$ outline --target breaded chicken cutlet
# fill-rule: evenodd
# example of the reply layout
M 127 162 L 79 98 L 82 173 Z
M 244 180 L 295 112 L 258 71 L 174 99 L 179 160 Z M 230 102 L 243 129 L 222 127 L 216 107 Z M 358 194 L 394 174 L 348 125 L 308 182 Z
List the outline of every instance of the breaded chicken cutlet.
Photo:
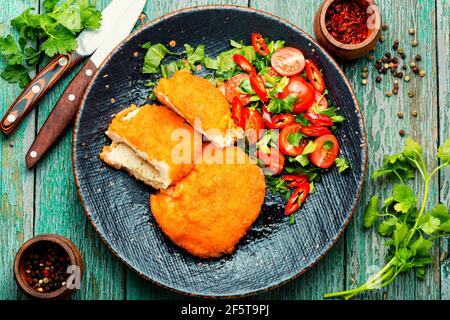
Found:
M 100 157 L 104 162 L 117 169 L 123 169 L 139 180 L 157 189 L 164 189 L 177 182 L 192 170 L 195 156 L 199 153 L 195 151 L 194 135 L 198 134 L 178 115 L 164 106 L 147 105 L 143 107 L 132 106 L 122 111 L 114 117 L 108 128 L 106 134 L 112 140 L 112 144 L 103 148 Z M 172 133 L 178 129 L 183 129 L 192 136 L 191 152 L 184 161 L 175 161 L 173 150 L 179 142 L 172 138 Z M 198 151 L 201 152 L 201 144 Z
M 232 253 L 236 245 L 259 215 L 265 195 L 265 179 L 260 168 L 239 148 L 231 147 L 220 149 L 208 144 L 203 153 L 202 163 L 196 164 L 191 173 L 184 178 L 175 186 L 150 197 L 150 203 L 152 213 L 162 230 L 173 242 L 193 255 L 203 258 L 211 258 Z M 232 158 L 241 160 L 245 164 L 231 163 L 222 163 L 226 157 L 215 158 L 216 152 L 232 152 Z M 205 152 L 207 147 L 214 152 Z
M 243 132 L 241 128 L 236 127 L 232 119 L 230 106 L 223 94 L 212 84 L 207 80 L 201 77 L 193 75 L 187 70 L 178 71 L 169 79 L 164 78 L 160 80 L 154 91 L 159 101 L 179 114 L 197 130 L 203 134 L 218 147 L 224 147 L 233 145 L 235 141 L 243 136 Z M 201 128 L 198 128 L 196 121 L 200 120 Z

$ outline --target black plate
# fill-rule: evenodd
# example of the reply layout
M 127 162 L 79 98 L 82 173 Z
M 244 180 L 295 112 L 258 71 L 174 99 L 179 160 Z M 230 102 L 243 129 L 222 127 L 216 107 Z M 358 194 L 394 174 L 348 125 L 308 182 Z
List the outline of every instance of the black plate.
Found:
M 308 35 L 290 23 L 268 14 L 251 9 L 231 6 L 208 6 L 191 8 L 173 13 L 151 22 L 120 45 L 104 64 L 88 89 L 77 118 L 74 134 L 74 169 L 80 196 L 87 215 L 98 233 L 112 251 L 132 269 L 147 279 L 168 288 L 187 294 L 206 296 L 225 296 L 246 295 L 268 290 L 298 276 L 313 266 L 333 245 L 344 230 L 356 208 L 364 178 L 366 159 L 365 133 L 357 100 L 346 78 L 332 58 Z M 334 167 L 316 186 L 316 190 L 297 215 L 296 225 L 289 225 L 288 220 L 283 214 L 284 201 L 268 193 L 260 216 L 232 255 L 217 260 L 200 260 L 186 253 L 174 245 L 159 229 L 150 211 L 149 194 L 154 191 L 122 172 L 109 168 L 97 157 L 104 145 L 110 143 L 104 133 L 113 115 L 131 104 L 144 104 L 150 92 L 145 84 L 149 77 L 141 74 L 140 69 L 146 51 L 139 46 L 148 41 L 166 44 L 175 39 L 177 48 L 181 52 L 183 43 L 194 45 L 205 44 L 207 55 L 214 56 L 229 48 L 229 39 L 249 40 L 253 31 L 259 31 L 272 39 L 284 39 L 287 45 L 299 48 L 323 70 L 331 98 L 348 120 L 339 132 L 338 138 L 342 147 L 341 155 L 350 161 L 352 170 L 341 176 Z M 137 58 L 133 55 L 136 51 L 141 55 Z

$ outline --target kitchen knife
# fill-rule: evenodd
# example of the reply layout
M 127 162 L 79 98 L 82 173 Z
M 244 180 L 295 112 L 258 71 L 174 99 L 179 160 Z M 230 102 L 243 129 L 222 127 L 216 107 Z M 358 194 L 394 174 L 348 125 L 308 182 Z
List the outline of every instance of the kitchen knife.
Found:
M 90 81 L 98 71 L 98 69 L 103 62 L 115 48 L 118 45 L 129 35 L 137 21 L 146 3 L 146 0 L 134 0 L 133 4 L 126 10 L 121 20 L 117 22 L 115 26 L 78 74 L 75 77 L 64 92 L 41 129 L 32 145 L 26 155 L 26 164 L 29 169 L 33 168 L 36 164 L 68 127 L 76 114 L 79 107 L 85 90 Z
M 58 55 L 51 60 L 36 76 L 28 85 L 12 105 L 4 116 L 0 123 L 0 129 L 5 135 L 9 135 L 17 127 L 27 114 L 37 103 L 53 86 L 76 66 L 81 62 L 83 58 L 89 56 L 96 50 L 110 30 L 115 27 L 116 23 L 121 19 L 125 11 L 135 0 L 113 0 L 102 12 L 102 20 L 100 29 L 96 30 L 85 30 L 77 37 L 78 49 L 74 52 L 62 55 Z

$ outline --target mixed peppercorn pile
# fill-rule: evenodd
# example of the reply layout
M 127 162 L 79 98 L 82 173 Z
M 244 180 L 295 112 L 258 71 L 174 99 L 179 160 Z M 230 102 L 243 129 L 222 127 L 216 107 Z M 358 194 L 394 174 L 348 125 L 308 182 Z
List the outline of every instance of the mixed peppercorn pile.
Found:
M 70 263 L 70 257 L 61 248 L 54 244 L 50 244 L 44 248 L 41 246 L 30 249 L 30 251 L 25 257 L 25 265 L 24 263 L 27 284 L 38 292 L 43 293 L 47 293 L 55 291 L 66 285 L 67 275 L 67 269 Z

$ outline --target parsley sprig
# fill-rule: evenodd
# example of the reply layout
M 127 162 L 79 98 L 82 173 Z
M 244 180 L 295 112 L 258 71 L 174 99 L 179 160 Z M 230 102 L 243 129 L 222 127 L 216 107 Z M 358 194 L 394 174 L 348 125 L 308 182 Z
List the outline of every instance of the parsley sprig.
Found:
M 382 288 L 390 284 L 400 273 L 414 270 L 418 278 L 423 278 L 426 271 L 425 266 L 434 262 L 430 252 L 433 245 L 433 240 L 450 235 L 450 216 L 448 208 L 443 204 L 436 205 L 431 211 L 427 212 L 428 199 L 431 180 L 441 169 L 450 165 L 450 138 L 440 147 L 436 155 L 441 164 L 429 172 L 426 166 L 422 153 L 422 145 L 408 138 L 402 153 L 387 156 L 384 160 L 382 168 L 376 171 L 372 177 L 390 176 L 399 181 L 393 188 L 392 196 L 385 199 L 381 209 L 378 196 L 373 196 L 368 203 L 363 220 L 364 228 L 371 228 L 379 221 L 377 229 L 379 234 L 390 239 L 384 243 L 389 247 L 386 258 L 387 263 L 379 272 L 358 288 L 344 291 L 326 294 L 324 298 L 341 297 L 349 299 L 364 291 Z M 421 205 L 417 205 L 418 196 L 411 187 L 407 184 L 407 180 L 414 178 L 417 170 L 424 183 Z
M 30 78 L 29 74 L 36 66 L 43 54 L 47 56 L 52 57 L 58 54 L 66 54 L 78 48 L 76 39 L 79 33 L 86 29 L 90 29 L 94 30 L 100 28 L 101 18 L 101 12 L 97 11 L 95 1 L 83 0 L 44 0 L 43 4 L 44 8 L 44 13 L 34 13 L 35 8 L 28 8 L 20 15 L 12 20 L 11 24 L 14 29 L 18 31 L 20 38 L 16 41 L 11 34 L 0 38 L 0 55 L 5 60 L 6 64 L 5 69 L 1 72 L 1 77 L 5 80 L 11 83 L 19 83 L 20 87 L 25 87 L 29 83 Z M 36 43 L 40 43 L 39 47 L 32 45 Z

